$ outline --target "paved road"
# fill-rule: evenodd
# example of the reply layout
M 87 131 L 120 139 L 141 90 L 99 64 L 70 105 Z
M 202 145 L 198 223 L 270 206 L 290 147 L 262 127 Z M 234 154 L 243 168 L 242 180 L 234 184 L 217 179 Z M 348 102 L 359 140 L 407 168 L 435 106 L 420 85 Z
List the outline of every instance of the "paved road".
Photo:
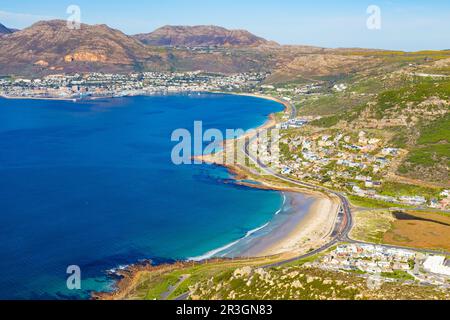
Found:
M 244 153 L 266 173 L 281 180 L 298 186 L 323 192 L 337 196 L 340 199 L 341 205 L 334 229 L 331 234 L 331 239 L 329 243 L 307 254 L 274 264 L 267 267 L 272 267 L 279 266 L 301 259 L 307 258 L 328 249 L 341 241 L 348 241 L 350 240 L 348 236 L 353 226 L 353 218 L 350 205 L 347 199 L 343 194 L 324 187 L 321 187 L 295 180 L 284 176 L 275 172 L 253 156 L 249 151 L 249 146 L 252 140 L 244 144 Z
M 348 241 L 350 240 L 348 236 L 353 226 L 353 216 L 352 216 L 350 204 L 344 194 L 335 191 L 324 187 L 314 185 L 293 179 L 282 175 L 275 172 L 265 164 L 263 163 L 250 152 L 249 148 L 250 144 L 257 138 L 257 135 L 244 144 L 242 152 L 264 172 L 269 175 L 278 179 L 298 186 L 323 192 L 334 195 L 340 199 L 341 205 L 334 229 L 331 234 L 331 238 L 329 242 L 323 246 L 304 255 L 265 266 L 266 267 L 275 267 L 290 263 L 295 261 L 313 256 L 328 249 L 341 241 Z M 295 106 L 288 102 L 290 113 L 290 119 L 296 118 L 297 114 Z
M 332 247 L 340 242 L 344 242 L 358 244 L 371 244 L 365 242 L 353 240 L 349 236 L 354 224 L 350 203 L 344 194 L 324 187 L 317 186 L 292 179 L 284 176 L 275 172 L 269 168 L 263 163 L 252 155 L 249 150 L 249 145 L 256 137 L 244 144 L 244 153 L 265 172 L 270 175 L 286 182 L 303 187 L 320 191 L 337 196 L 340 200 L 341 206 L 336 223 L 329 242 L 321 247 L 314 250 L 306 254 L 283 261 L 278 262 L 270 265 L 264 266 L 267 268 L 280 266 L 303 259 L 308 258 L 317 254 L 323 252 Z M 433 250 L 421 249 L 391 245 L 381 244 L 379 245 L 387 248 L 406 249 L 429 254 L 441 254 L 450 255 L 449 252 Z
M 319 191 L 336 196 L 340 200 L 341 204 L 334 228 L 331 234 L 331 238 L 329 242 L 321 247 L 302 255 L 274 263 L 263 266 L 263 268 L 268 268 L 279 267 L 293 262 L 311 257 L 327 250 L 339 243 L 344 242 L 360 244 L 369 244 L 367 243 L 353 240 L 348 236 L 353 227 L 354 222 L 350 203 L 344 194 L 324 187 L 318 186 L 293 179 L 282 175 L 275 172 L 250 153 L 249 146 L 257 137 L 257 135 L 244 144 L 243 149 L 244 154 L 262 170 L 267 174 L 280 180 L 302 187 Z M 381 245 L 388 248 L 407 249 L 425 253 L 438 254 L 445 254 L 450 255 L 450 253 L 430 250 L 422 250 L 418 249 L 387 245 Z M 297 114 L 296 108 L 290 103 L 288 103 L 290 110 L 290 119 L 296 118 Z M 185 300 L 189 298 L 189 293 L 186 293 L 174 299 L 177 300 Z
M 172 295 L 179 286 L 191 276 L 189 275 L 182 275 L 176 284 L 172 286 L 169 286 L 168 290 L 161 295 L 161 299 L 163 300 L 167 300 L 170 295 Z
M 179 296 L 174 299 L 176 301 L 184 301 L 188 299 L 190 295 L 190 293 L 188 292 L 186 293 L 185 293 Z
M 246 142 L 242 150 L 247 157 L 253 162 L 263 171 L 267 174 L 280 180 L 302 187 L 319 191 L 336 196 L 340 200 L 341 205 L 334 229 L 331 234 L 331 238 L 329 242 L 321 247 L 314 250 L 306 254 L 286 260 L 265 266 L 267 268 L 280 266 L 316 255 L 327 250 L 340 242 L 345 242 L 359 244 L 370 244 L 360 241 L 356 241 L 350 238 L 349 236 L 354 224 L 353 216 L 350 203 L 345 194 L 324 187 L 318 186 L 293 179 L 282 175 L 274 171 L 263 163 L 250 152 L 249 148 L 250 144 L 258 137 L 254 137 Z M 443 251 L 420 249 L 383 244 L 382 246 L 387 248 L 404 249 L 414 250 L 414 251 L 431 254 L 443 254 L 450 255 L 450 253 Z M 291 119 L 296 117 L 296 108 L 289 103 L 291 110 L 290 117 Z

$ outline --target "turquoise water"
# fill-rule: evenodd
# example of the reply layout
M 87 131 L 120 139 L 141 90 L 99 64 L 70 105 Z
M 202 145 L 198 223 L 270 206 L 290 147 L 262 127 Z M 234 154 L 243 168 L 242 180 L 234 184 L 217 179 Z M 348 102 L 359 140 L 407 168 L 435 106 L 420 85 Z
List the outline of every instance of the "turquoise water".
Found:
M 171 163 L 171 150 L 175 144 L 170 139 L 173 130 L 179 128 L 192 130 L 194 121 L 202 120 L 204 128 L 233 129 L 240 128 L 247 129 L 261 125 L 270 113 L 281 111 L 283 106 L 271 101 L 241 96 L 204 94 L 188 96 L 184 95 L 125 98 L 75 102 L 33 100 L 0 100 L 0 273 L 0 299 L 55 299 L 88 298 L 91 290 L 106 290 L 113 283 L 106 275 L 105 270 L 147 259 L 162 262 L 199 256 L 240 239 L 253 230 L 267 223 L 279 209 L 283 201 L 282 196 L 277 192 L 258 190 L 236 185 L 224 168 L 208 165 L 176 166 Z M 66 268 L 70 265 L 79 265 L 82 272 L 82 290 L 70 291 L 66 288 Z

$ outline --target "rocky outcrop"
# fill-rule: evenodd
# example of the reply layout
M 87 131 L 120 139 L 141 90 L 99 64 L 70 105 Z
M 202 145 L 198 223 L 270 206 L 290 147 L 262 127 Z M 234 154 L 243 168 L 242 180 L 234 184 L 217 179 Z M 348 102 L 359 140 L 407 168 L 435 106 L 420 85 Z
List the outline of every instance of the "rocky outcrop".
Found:
M 105 25 L 88 25 L 82 24 L 80 29 L 72 29 L 68 28 L 66 21 L 58 20 L 39 22 L 26 29 L 11 34 L 0 39 L 0 73 L 19 73 L 38 74 L 40 70 L 48 70 L 52 67 L 63 67 L 64 71 L 71 72 L 96 71 L 105 72 L 113 71 L 126 72 L 135 70 L 137 64 L 143 68 L 148 66 L 158 68 L 158 64 L 168 68 L 164 60 L 166 58 L 164 52 L 153 50 L 135 39 Z
M 26 29 L 0 37 L 0 75 L 41 76 L 57 72 L 73 73 L 94 72 L 119 73 L 150 71 L 200 71 L 229 74 L 244 72 L 267 72 L 273 75 L 267 79 L 268 83 L 287 82 L 301 77 L 326 76 L 352 72 L 372 66 L 374 58 L 348 55 L 341 51 L 305 46 L 280 46 L 275 43 L 256 36 L 245 30 L 231 30 L 214 26 L 178 27 L 169 26 L 161 28 L 149 34 L 138 35 L 133 37 L 104 25 L 92 25 L 82 24 L 79 29 L 69 28 L 66 21 L 60 20 L 40 21 Z
M 75 62 L 101 62 L 106 63 L 107 59 L 106 55 L 102 54 L 95 53 L 89 52 L 75 52 L 77 53 L 67 55 L 65 56 L 64 61 L 68 63 Z

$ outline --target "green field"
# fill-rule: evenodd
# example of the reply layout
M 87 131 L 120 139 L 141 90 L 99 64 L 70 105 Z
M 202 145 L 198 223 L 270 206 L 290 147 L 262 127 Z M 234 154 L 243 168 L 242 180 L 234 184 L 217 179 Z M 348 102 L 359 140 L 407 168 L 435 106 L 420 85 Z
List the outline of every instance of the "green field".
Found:
M 358 207 L 369 208 L 390 208 L 400 206 L 395 204 L 394 204 L 376 200 L 367 198 L 365 198 L 353 195 L 351 195 L 348 197 L 352 204 Z
M 407 281 L 414 281 L 415 278 L 405 271 L 395 270 L 394 272 L 390 273 L 382 273 L 381 276 L 398 280 Z
M 385 182 L 382 187 L 381 194 L 389 196 L 393 196 L 397 197 L 402 196 L 410 196 L 421 195 L 427 198 L 427 199 L 438 198 L 440 193 L 443 191 L 441 188 L 432 188 L 420 186 L 417 186 L 409 184 L 405 184 L 393 182 Z

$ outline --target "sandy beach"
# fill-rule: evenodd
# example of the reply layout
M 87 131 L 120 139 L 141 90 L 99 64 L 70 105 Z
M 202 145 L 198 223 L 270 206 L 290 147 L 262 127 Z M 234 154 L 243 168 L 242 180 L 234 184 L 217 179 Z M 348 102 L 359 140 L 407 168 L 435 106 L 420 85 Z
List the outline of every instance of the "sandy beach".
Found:
M 224 151 L 215 154 L 196 157 L 196 159 L 214 165 L 225 166 L 234 177 L 236 183 L 250 187 L 283 192 L 286 199 L 282 207 L 267 224 L 258 229 L 255 233 L 236 242 L 224 251 L 212 256 L 205 254 L 205 258 L 197 263 L 207 263 L 211 258 L 217 263 L 219 258 L 251 258 L 256 261 L 260 259 L 270 259 L 291 258 L 308 252 L 312 249 L 320 247 L 329 241 L 337 219 L 340 202 L 336 197 L 313 190 L 294 186 L 288 186 L 280 180 L 267 178 L 251 168 L 238 165 L 227 165 L 224 161 L 223 152 L 227 152 L 226 147 L 234 146 L 234 143 L 224 143 Z M 159 266 L 143 265 L 132 265 L 120 273 L 122 280 L 118 281 L 116 290 L 111 293 L 96 294 L 92 297 L 99 299 L 123 299 L 137 284 L 141 275 L 150 272 L 158 272 L 159 268 L 174 270 L 186 267 L 189 262 Z M 254 131 L 238 139 L 251 139 L 258 130 L 273 128 L 277 123 L 273 113 L 266 122 Z M 276 101 L 283 104 L 288 112 L 290 107 L 288 103 L 275 98 L 249 94 L 249 96 Z
M 286 254 L 299 255 L 305 253 L 312 247 L 323 245 L 333 229 L 335 220 L 335 214 L 338 204 L 332 199 L 311 194 L 294 192 L 283 192 L 286 200 L 283 206 L 277 213 L 270 222 L 250 236 L 242 239 L 232 247 L 228 251 L 225 256 L 229 258 L 238 257 L 263 257 L 274 256 L 280 254 Z
M 258 131 L 273 128 L 277 123 L 273 113 L 266 122 L 254 131 L 246 134 L 237 139 L 223 142 L 223 151 L 213 154 L 196 157 L 196 159 L 208 163 L 227 167 L 239 184 L 254 188 L 283 191 L 287 193 L 291 202 L 288 215 L 281 223 L 278 215 L 261 231 L 269 229 L 271 231 L 251 241 L 242 239 L 227 256 L 238 257 L 261 257 L 281 254 L 296 255 L 308 252 L 310 249 L 320 247 L 328 241 L 334 227 L 337 217 L 340 203 L 337 198 L 315 191 L 298 187 L 286 187 L 282 181 L 267 180 L 255 170 L 241 164 L 229 164 L 226 160 L 228 154 L 234 154 L 235 143 L 242 144 L 243 140 L 252 139 Z M 276 98 L 253 94 L 239 94 L 279 102 L 285 106 L 285 112 L 289 111 L 290 105 L 286 102 Z M 254 181 L 259 184 L 250 184 L 248 180 Z
M 304 214 L 300 212 L 295 212 L 281 227 L 274 230 L 270 237 L 261 239 L 259 245 L 249 250 L 248 255 L 253 257 L 274 255 L 284 253 L 291 253 L 297 255 L 305 253 L 312 248 L 318 247 L 324 244 L 331 233 L 333 229 L 337 211 L 339 205 L 331 199 L 325 197 L 321 198 L 313 197 L 313 202 Z M 305 208 L 301 207 L 296 210 L 301 210 Z

